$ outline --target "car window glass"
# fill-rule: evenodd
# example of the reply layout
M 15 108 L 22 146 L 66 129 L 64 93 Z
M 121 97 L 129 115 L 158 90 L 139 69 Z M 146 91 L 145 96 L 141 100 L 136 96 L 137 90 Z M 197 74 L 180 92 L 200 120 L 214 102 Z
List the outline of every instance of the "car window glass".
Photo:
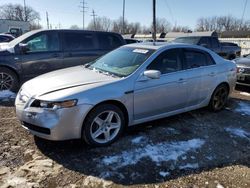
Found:
M 201 52 L 192 50 L 184 50 L 184 59 L 186 66 L 187 69 L 196 68 L 201 66 L 205 66 L 206 64 L 206 60 L 207 58 L 205 54 Z
M 85 33 L 65 33 L 64 36 L 64 49 L 67 51 L 76 51 L 87 50 L 94 49 L 94 38 L 93 34 Z
M 28 52 L 39 52 L 54 51 L 58 51 L 59 49 L 59 41 L 58 34 L 56 33 L 47 33 L 49 34 L 44 33 L 44 34 L 39 35 L 31 38 L 23 42 L 26 43 L 28 46 Z
M 170 49 L 172 50 L 168 50 L 160 54 L 147 68 L 149 70 L 159 70 L 161 73 L 162 74 L 174 72 L 178 71 L 182 69 L 180 58 L 180 51 L 177 49 Z
M 109 34 L 101 34 L 101 32 L 98 36 L 99 45 L 101 49 L 114 49 L 122 45 L 121 41 L 117 36 Z
M 214 65 L 215 63 L 215 62 L 211 56 L 212 55 L 207 54 L 207 65 Z

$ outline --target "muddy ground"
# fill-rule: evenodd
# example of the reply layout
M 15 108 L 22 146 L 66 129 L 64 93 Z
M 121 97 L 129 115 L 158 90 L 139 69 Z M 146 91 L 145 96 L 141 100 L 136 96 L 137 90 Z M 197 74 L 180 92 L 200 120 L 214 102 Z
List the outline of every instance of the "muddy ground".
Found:
M 60 142 L 51 142 L 34 137 L 21 127 L 19 122 L 16 118 L 12 99 L 0 101 L 0 187 L 119 187 L 127 186 L 136 187 L 238 187 L 250 188 L 250 89 L 240 87 L 234 92 L 228 102 L 226 109 L 218 113 L 213 113 L 205 109 L 201 109 L 171 117 L 147 123 L 128 129 L 121 139 L 109 147 L 101 148 L 90 148 L 79 140 Z

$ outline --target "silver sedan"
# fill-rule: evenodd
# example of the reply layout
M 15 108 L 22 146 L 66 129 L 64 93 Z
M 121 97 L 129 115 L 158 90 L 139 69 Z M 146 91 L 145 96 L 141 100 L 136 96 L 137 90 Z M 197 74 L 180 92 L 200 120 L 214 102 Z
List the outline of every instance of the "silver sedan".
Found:
M 124 46 L 117 49 L 89 64 L 55 71 L 38 77 L 25 83 L 20 90 L 16 98 L 16 114 L 22 123 L 23 127 L 27 129 L 33 134 L 46 139 L 53 140 L 82 139 L 89 144 L 95 146 L 104 146 L 112 143 L 120 136 L 125 127 L 185 112 L 207 106 L 214 111 L 218 111 L 223 108 L 227 100 L 228 96 L 235 86 L 236 76 L 236 66 L 233 62 L 225 60 L 213 52 L 208 49 L 194 45 L 178 44 L 143 43 L 141 44 L 133 44 Z

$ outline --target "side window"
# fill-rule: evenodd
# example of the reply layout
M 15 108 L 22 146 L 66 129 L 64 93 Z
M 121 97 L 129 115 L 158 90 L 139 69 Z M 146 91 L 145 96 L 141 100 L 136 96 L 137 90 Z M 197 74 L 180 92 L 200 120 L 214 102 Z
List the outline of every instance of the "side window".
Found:
M 162 74 L 174 72 L 181 70 L 182 68 L 180 57 L 181 52 L 180 51 L 179 49 L 170 49 L 160 54 L 147 68 L 149 70 L 159 70 Z
M 120 38 L 115 35 L 103 33 L 99 33 L 98 36 L 99 45 L 101 49 L 114 49 L 122 45 L 122 43 L 120 39 Z
M 37 35 L 24 41 L 23 42 L 27 44 L 29 49 L 28 52 L 40 52 L 55 51 L 59 51 L 59 38 L 57 33 L 42 33 L 44 34 Z
M 212 65 L 216 64 L 214 60 L 211 56 L 212 55 L 207 54 L 207 65 Z
M 212 48 L 218 48 L 219 46 L 218 40 L 215 38 L 211 38 L 212 46 Z
M 74 51 L 89 50 L 94 49 L 94 38 L 93 34 L 87 33 L 64 33 L 64 50 L 69 51 Z
M 203 53 L 199 51 L 191 50 L 187 49 L 189 50 L 184 50 L 184 58 L 185 64 L 187 69 L 195 68 L 203 66 L 206 66 L 207 57 L 206 54 Z

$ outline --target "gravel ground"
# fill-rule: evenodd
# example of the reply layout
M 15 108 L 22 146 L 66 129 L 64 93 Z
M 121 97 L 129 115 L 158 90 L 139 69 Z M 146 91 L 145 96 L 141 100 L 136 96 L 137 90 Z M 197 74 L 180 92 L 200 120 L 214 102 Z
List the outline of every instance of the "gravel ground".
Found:
M 225 187 L 250 187 L 250 93 L 249 88 L 237 88 L 238 90 L 233 93 L 229 101 L 226 109 L 218 113 L 212 113 L 205 109 L 201 109 L 129 128 L 121 138 L 111 146 L 103 148 L 90 148 L 79 140 L 60 142 L 52 142 L 34 137 L 21 127 L 19 122 L 16 118 L 12 98 L 4 99 L 0 103 L 0 187 L 92 187 L 122 187 L 126 186 L 135 187 L 212 187 L 220 188 Z

